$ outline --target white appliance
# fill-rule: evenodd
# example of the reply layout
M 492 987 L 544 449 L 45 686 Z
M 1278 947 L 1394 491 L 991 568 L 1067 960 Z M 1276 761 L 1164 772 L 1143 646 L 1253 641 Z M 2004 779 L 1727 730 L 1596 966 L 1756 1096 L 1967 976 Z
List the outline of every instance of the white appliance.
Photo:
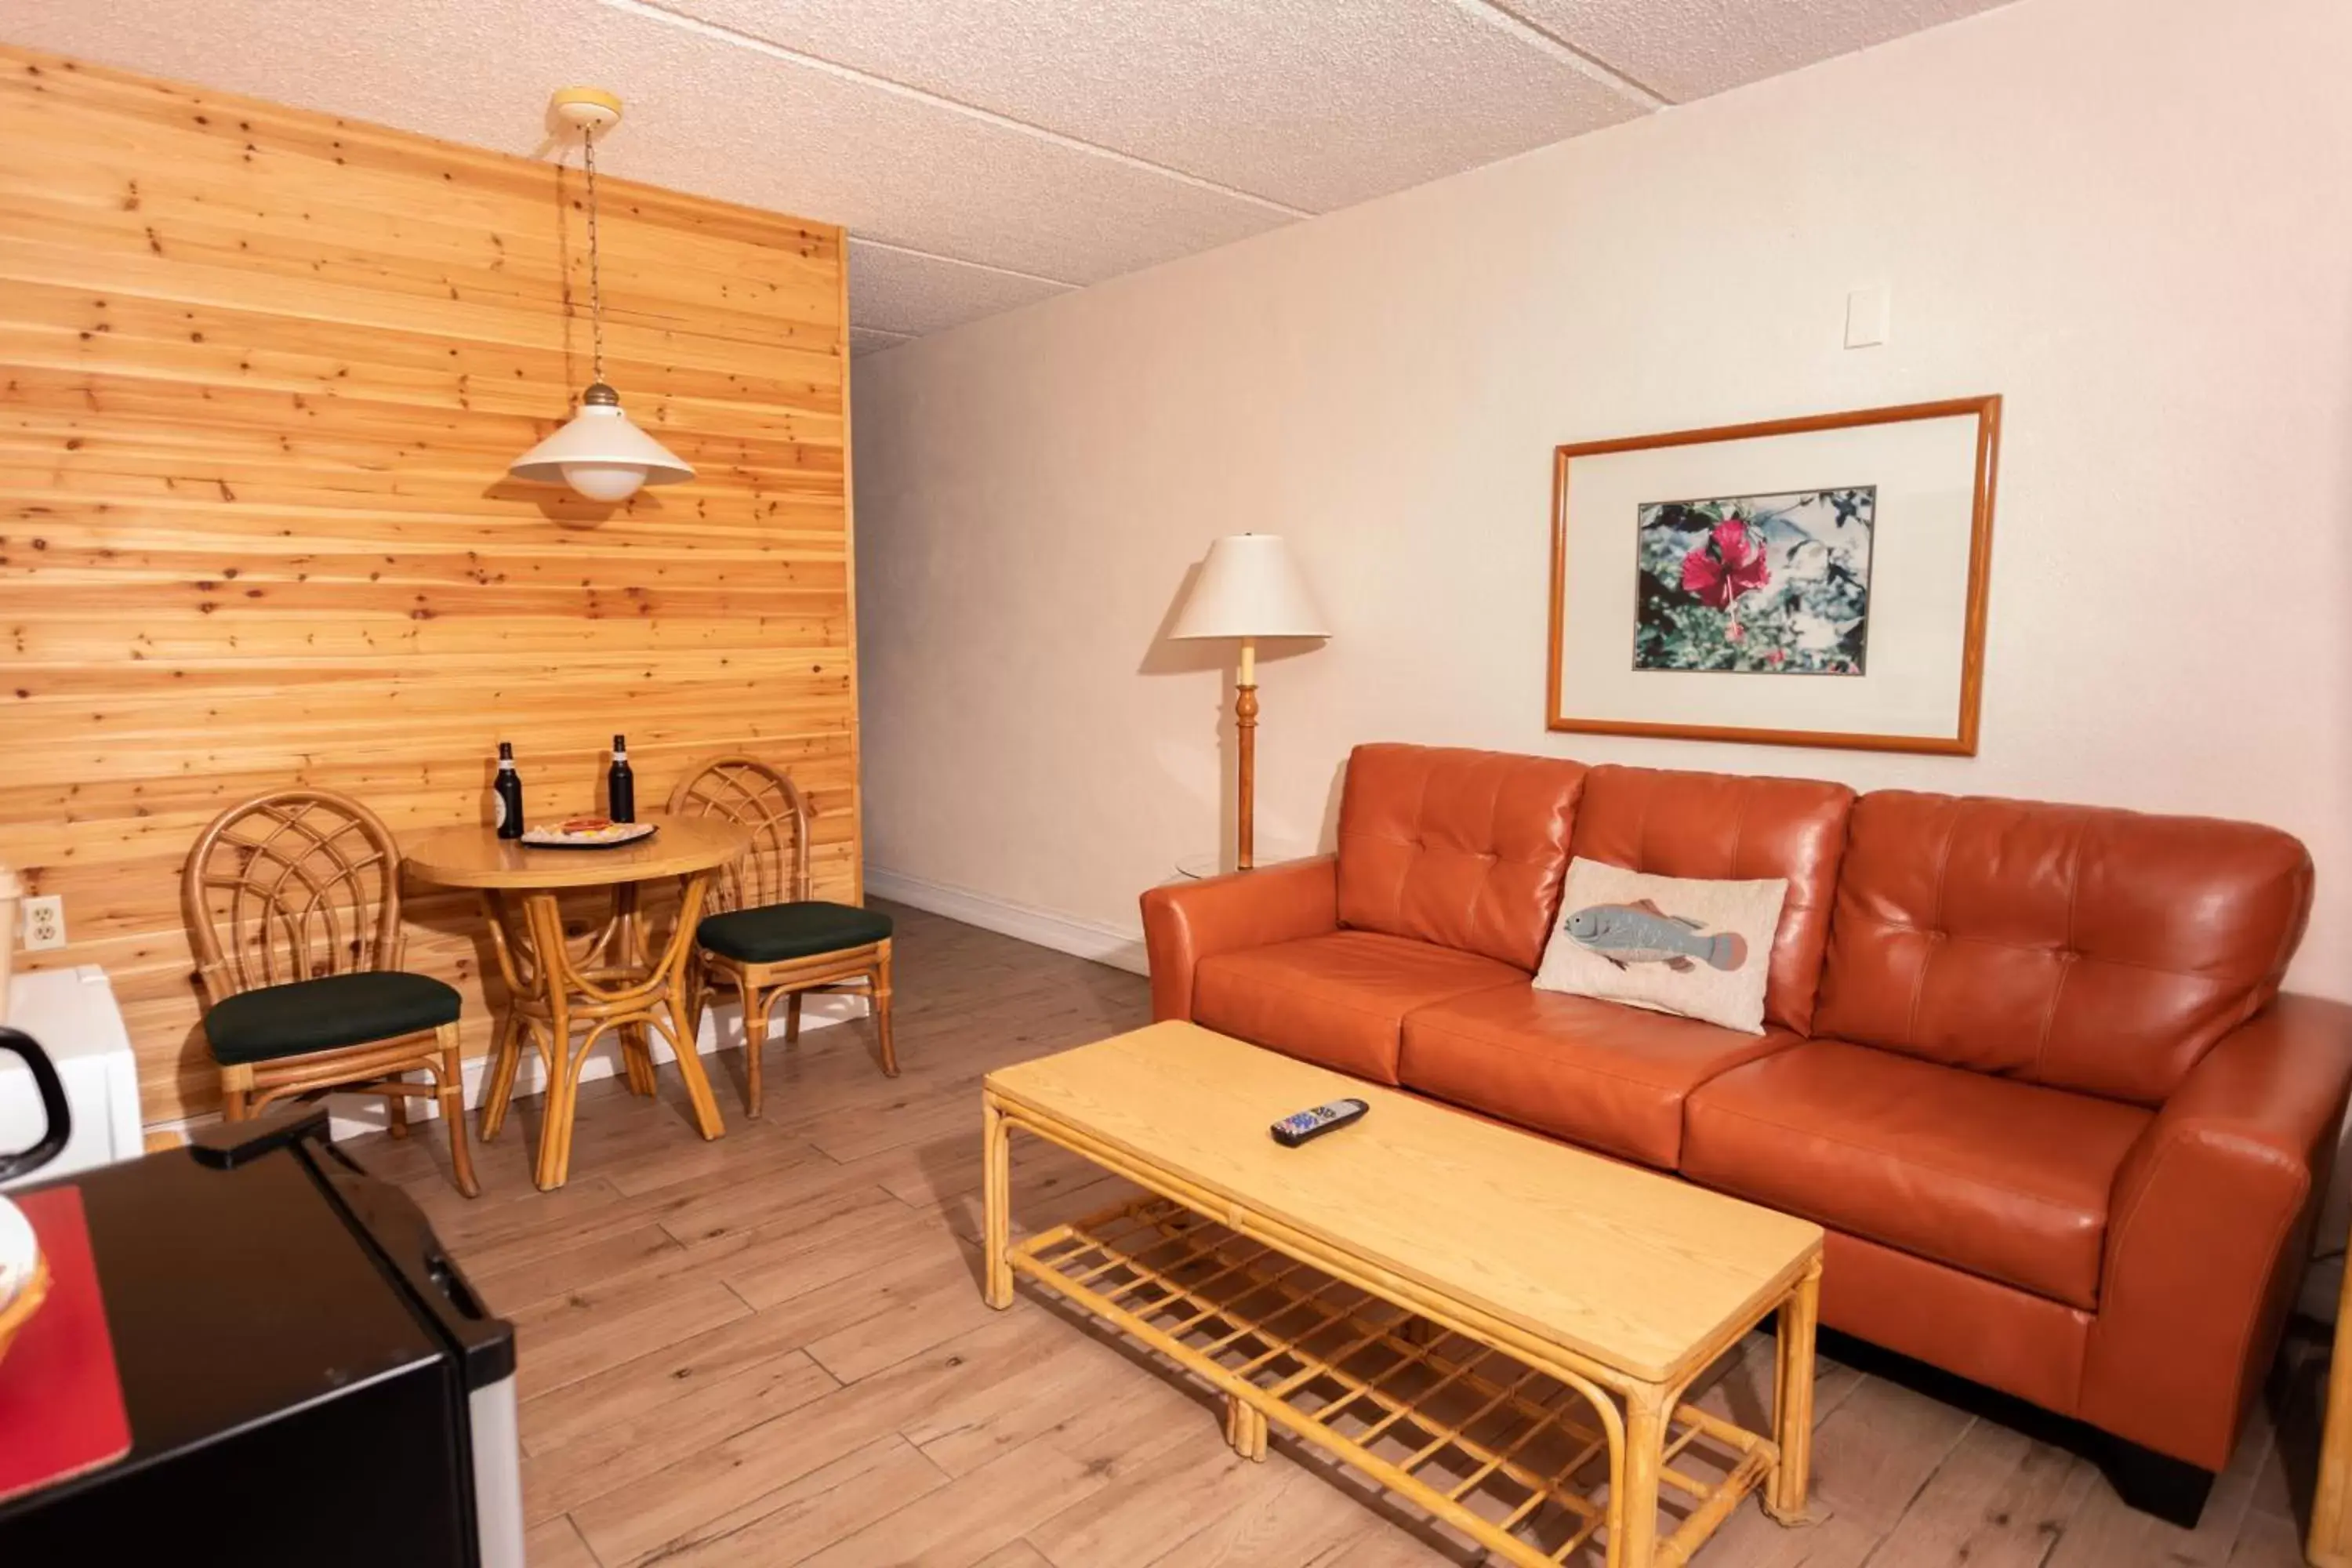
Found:
M 1 1187 L 49 1180 L 140 1156 L 144 1148 L 136 1062 L 121 1012 L 106 973 L 96 964 L 15 974 L 8 981 L 6 1022 L 38 1042 L 56 1066 L 71 1111 L 72 1131 L 60 1155 L 39 1169 Z M 30 1071 L 13 1056 L 0 1055 L 0 1153 L 23 1148 L 42 1136 L 43 1116 Z

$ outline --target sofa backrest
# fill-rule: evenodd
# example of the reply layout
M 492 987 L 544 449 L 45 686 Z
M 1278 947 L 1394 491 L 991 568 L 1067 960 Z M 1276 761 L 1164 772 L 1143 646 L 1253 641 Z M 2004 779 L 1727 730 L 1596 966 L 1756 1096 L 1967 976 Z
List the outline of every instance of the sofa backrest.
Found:
M 2146 1105 L 2161 1104 L 2215 1039 L 2271 1001 L 2304 928 L 2314 886 L 2312 862 L 2299 840 L 2259 825 L 2070 805 L 1888 791 L 1865 795 L 1853 811 L 1814 1031 L 1946 1063 Z
M 1801 1034 L 1811 1027 L 1854 791 L 1843 784 L 1819 781 L 1601 765 L 1588 773 L 1572 824 L 1571 855 L 1645 873 L 1679 878 L 1748 880 L 1784 878 L 1790 884 L 1771 952 L 1765 1005 L 1766 1020 Z
M 1586 767 L 1571 761 L 1479 751 L 1373 742 L 1352 752 L 1343 790 L 1338 841 L 1338 912 L 1342 925 L 1417 939 L 1478 953 L 1532 971 L 1536 967 L 1561 894 L 1572 816 Z

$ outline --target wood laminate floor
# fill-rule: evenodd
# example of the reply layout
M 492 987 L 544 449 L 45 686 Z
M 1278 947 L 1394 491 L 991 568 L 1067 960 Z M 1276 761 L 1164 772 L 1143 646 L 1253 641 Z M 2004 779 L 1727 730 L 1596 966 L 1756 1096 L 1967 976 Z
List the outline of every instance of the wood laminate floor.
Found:
M 1140 978 L 916 911 L 897 908 L 898 1080 L 880 1077 L 866 1024 L 816 1029 L 797 1046 L 769 1045 L 766 1116 L 742 1117 L 740 1055 L 716 1058 L 727 1135 L 706 1144 L 688 1127 L 674 1070 L 664 1068 L 658 1102 L 633 1100 L 614 1079 L 583 1089 L 570 1185 L 541 1194 L 528 1177 L 538 1102 L 521 1101 L 500 1140 L 477 1151 L 485 1193 L 469 1204 L 447 1186 L 446 1150 L 434 1123 L 403 1143 L 376 1136 L 351 1146 L 362 1162 L 414 1192 L 489 1303 L 519 1326 L 526 1494 L 534 1567 L 917 1564 L 938 1568 L 1276 1568 L 1475 1563 L 1478 1555 L 1343 1471 L 1278 1436 L 1267 1463 L 1240 1461 L 1223 1443 L 1216 1406 L 1173 1373 L 1024 1288 L 1013 1310 L 995 1314 L 979 1300 L 978 1083 L 989 1068 L 1088 1041 L 1147 1020 Z M 1699 1568 L 2285 1568 L 2299 1562 L 2295 1516 L 2311 1461 L 2284 1459 L 2270 1420 L 2259 1417 L 2193 1533 L 2127 1510 L 2085 1461 L 1905 1387 L 1824 1361 L 1814 1455 L 1817 1524 L 1784 1531 L 1748 1501 L 1696 1559 Z M 1112 1200 L 1119 1185 L 1061 1152 L 1015 1139 L 1015 1224 L 1050 1224 Z M 1708 1395 L 1754 1418 L 1769 1399 L 1769 1341 L 1753 1336 Z

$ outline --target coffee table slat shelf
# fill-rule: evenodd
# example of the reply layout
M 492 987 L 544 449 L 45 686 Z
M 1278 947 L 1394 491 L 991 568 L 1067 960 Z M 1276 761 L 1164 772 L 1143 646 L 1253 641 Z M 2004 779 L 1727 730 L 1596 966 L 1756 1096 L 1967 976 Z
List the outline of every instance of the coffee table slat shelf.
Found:
M 1254 1410 L 1365 1472 L 1508 1562 L 1536 1568 L 1563 1561 L 1612 1521 L 1605 1493 L 1613 1419 L 1592 1420 L 1595 1399 L 1614 1416 L 1613 1404 L 1305 1265 L 1161 1197 L 1133 1201 L 1037 1235 L 1010 1250 L 1012 1268 L 1119 1327 L 1227 1394 L 1227 1440 L 1248 1458 L 1264 1458 L 1264 1425 Z M 1680 1529 L 1656 1548 L 1654 1563 L 1680 1563 L 1772 1469 L 1780 1455 L 1772 1442 L 1687 1404 L 1675 1410 L 1658 1470 L 1662 1488 L 1688 1500 Z M 1721 1473 L 1712 1479 L 1674 1463 L 1695 1449 L 1716 1460 Z M 1384 1437 L 1407 1448 L 1391 1458 L 1373 1447 Z
M 1330 1452 L 1507 1561 L 1532 1568 L 1563 1560 L 1599 1534 L 1613 1568 L 1682 1563 L 1751 1490 L 1785 1523 L 1804 1516 L 1821 1243 L 1819 1227 L 1372 1087 L 1179 1022 L 990 1074 L 983 1087 L 985 1292 L 992 1306 L 1011 1305 L 1016 1271 L 1112 1322 L 1225 1394 L 1227 1440 L 1244 1457 L 1264 1458 L 1269 1421 Z M 1157 1194 L 1011 1243 L 1009 1135 L 1015 1127 L 1068 1149 Z M 1774 1441 L 1684 1402 L 1691 1383 L 1751 1329 L 1780 1313 Z M 1274 1156 L 1265 1128 L 1277 1115 L 1348 1093 L 1373 1106 L 1362 1127 Z M 1659 1540 L 1661 1495 L 1685 1510 Z M 1448 1199 L 1479 1209 L 1449 1224 Z M 1697 1474 L 1697 1457 L 1710 1455 L 1720 1474 Z

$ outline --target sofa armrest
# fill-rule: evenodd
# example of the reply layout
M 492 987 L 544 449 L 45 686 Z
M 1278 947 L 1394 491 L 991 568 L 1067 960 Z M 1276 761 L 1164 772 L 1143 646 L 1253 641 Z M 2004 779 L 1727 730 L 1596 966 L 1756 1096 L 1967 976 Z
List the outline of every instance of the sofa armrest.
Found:
M 1190 1019 L 1195 967 L 1203 958 L 1337 931 L 1336 857 L 1325 856 L 1255 870 L 1148 889 L 1140 899 L 1155 1020 Z
M 2288 994 L 2217 1043 L 2191 1071 L 2124 1162 L 2111 1199 L 2099 1311 L 2089 1336 L 2079 1414 L 2102 1428 L 2214 1471 L 2225 1467 L 2244 1410 L 2261 1383 L 2308 1259 L 2313 1225 L 2326 1189 L 2352 1081 L 2352 1005 Z

